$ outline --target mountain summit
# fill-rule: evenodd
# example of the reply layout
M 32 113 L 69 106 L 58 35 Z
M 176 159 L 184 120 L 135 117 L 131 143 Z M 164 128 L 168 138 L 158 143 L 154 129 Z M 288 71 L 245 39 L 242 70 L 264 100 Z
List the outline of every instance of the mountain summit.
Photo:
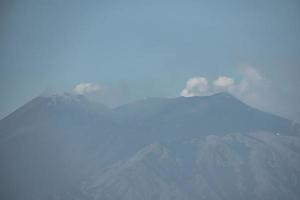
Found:
M 157 133 L 166 132 L 170 132 L 178 134 L 191 134 L 192 136 L 212 134 L 216 134 L 216 135 L 240 132 L 265 131 L 290 135 L 297 133 L 297 127 L 292 124 L 292 121 L 255 109 L 247 105 L 228 93 L 220 93 L 209 96 L 204 96 L 169 98 L 152 98 L 128 104 L 115 109 L 116 113 L 123 114 L 124 118 L 129 119 L 133 122 L 141 122 L 141 129 L 146 131 L 150 129 Z

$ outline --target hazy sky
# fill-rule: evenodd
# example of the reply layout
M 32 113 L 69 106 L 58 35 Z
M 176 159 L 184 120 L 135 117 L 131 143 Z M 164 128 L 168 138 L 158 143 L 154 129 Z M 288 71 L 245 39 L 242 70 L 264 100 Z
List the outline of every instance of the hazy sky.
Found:
M 124 1 L 116 0 L 0 0 L 0 119 L 34 97 L 43 93 L 71 91 L 83 94 L 93 95 L 107 103 L 115 105 L 134 100 L 153 96 L 172 97 L 182 95 L 204 95 L 223 90 L 229 91 L 253 106 L 300 121 L 300 22 L 300 4 L 298 0 L 218 0 L 130 0 Z

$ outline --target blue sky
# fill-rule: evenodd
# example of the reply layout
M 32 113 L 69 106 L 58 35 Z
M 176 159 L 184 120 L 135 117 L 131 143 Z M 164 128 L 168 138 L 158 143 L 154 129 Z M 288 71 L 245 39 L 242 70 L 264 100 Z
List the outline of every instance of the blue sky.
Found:
M 203 95 L 222 90 L 215 87 L 214 82 L 220 75 L 234 80 L 234 86 L 229 90 L 236 96 L 256 107 L 300 121 L 300 95 L 299 90 L 300 54 L 300 3 L 296 0 L 249 0 L 211 1 L 179 0 L 130 0 L 126 1 L 90 0 L 1 0 L 0 5 L 0 88 L 1 95 L 0 108 L 0 119 L 5 116 L 34 97 L 42 93 L 72 91 L 75 86 L 82 83 L 89 83 L 105 89 L 94 91 L 104 93 L 96 95 L 98 99 L 105 99 L 106 103 L 120 104 L 138 99 L 156 96 L 169 97 L 179 96 L 189 80 L 194 77 L 204 77 L 209 83 L 209 89 L 203 92 Z M 247 84 L 246 92 L 240 89 Z

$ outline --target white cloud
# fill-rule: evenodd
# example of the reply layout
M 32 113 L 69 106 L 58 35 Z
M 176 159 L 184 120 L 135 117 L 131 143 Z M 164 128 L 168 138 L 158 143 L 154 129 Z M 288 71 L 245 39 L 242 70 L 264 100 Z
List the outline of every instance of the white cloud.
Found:
M 116 85 L 111 86 L 95 84 L 96 83 L 85 82 L 87 83 L 80 83 L 74 86 L 72 90 L 75 94 L 78 94 L 83 95 L 93 102 L 102 103 L 108 106 L 113 107 L 123 104 L 128 102 L 129 96 L 129 89 L 127 86 L 126 82 L 121 82 Z
M 236 87 L 233 94 L 245 102 L 258 108 L 264 109 L 268 107 L 268 104 L 270 104 L 269 99 L 270 87 L 272 86 L 270 81 L 265 78 L 260 71 L 259 71 L 255 68 L 251 66 L 244 66 L 240 69 L 240 73 L 242 77 L 242 78 L 240 82 Z
M 208 80 L 204 77 L 194 77 L 192 78 L 191 78 L 187 81 L 186 86 L 181 92 L 181 96 L 189 97 L 194 96 L 200 96 L 206 94 L 206 93 L 209 89 L 208 84 Z
M 241 68 L 240 67 L 240 71 L 243 76 L 250 81 L 254 82 L 257 81 L 262 81 L 264 79 L 260 72 L 258 70 L 251 66 L 245 66 Z
M 82 94 L 80 95 L 95 93 L 101 92 L 104 88 L 101 86 L 96 84 L 90 83 L 81 83 L 77 85 L 73 88 L 73 92 L 77 93 L 78 94 Z
M 227 89 L 228 89 L 234 86 L 235 82 L 233 78 L 225 76 L 219 76 L 213 83 L 216 88 Z
M 258 70 L 251 66 L 244 66 L 239 69 L 240 76 L 240 82 L 236 82 L 232 77 L 222 75 L 220 76 L 212 82 L 213 87 L 210 87 L 208 80 L 204 77 L 197 77 L 191 78 L 187 81 L 186 86 L 181 92 L 181 96 L 189 97 L 194 96 L 208 95 L 214 93 L 225 91 L 230 93 L 237 97 L 243 101 L 250 104 L 260 108 L 260 107 L 264 107 L 268 102 L 264 99 L 267 99 L 266 96 L 270 87 L 270 83 Z

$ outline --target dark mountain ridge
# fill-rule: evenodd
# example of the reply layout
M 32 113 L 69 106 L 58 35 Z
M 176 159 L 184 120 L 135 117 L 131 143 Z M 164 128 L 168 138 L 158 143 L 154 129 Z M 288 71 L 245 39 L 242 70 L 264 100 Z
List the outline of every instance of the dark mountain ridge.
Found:
M 297 131 L 297 125 L 290 120 L 268 113 L 260 111 L 245 104 L 228 93 L 220 93 L 209 96 L 193 97 L 161 98 L 151 98 L 134 102 L 112 109 L 105 106 L 89 102 L 84 96 L 65 93 L 62 95 L 52 95 L 48 97 L 37 97 L 0 121 L 0 130 L 2 134 L 8 126 L 17 128 L 12 124 L 18 121 L 18 125 L 22 125 L 27 126 L 30 121 L 37 124 L 36 120 L 55 118 L 59 117 L 63 117 L 65 121 L 61 120 L 64 124 L 68 120 L 76 120 L 69 123 L 73 123 L 77 120 L 81 122 L 92 119 L 98 123 L 100 121 L 104 119 L 111 121 L 115 121 L 120 123 L 125 122 L 137 127 L 139 121 L 143 121 L 144 125 L 149 127 L 163 129 L 169 126 L 173 125 L 175 130 L 181 131 L 200 132 L 214 134 L 238 132 L 261 131 L 267 131 L 286 134 L 295 134 Z

